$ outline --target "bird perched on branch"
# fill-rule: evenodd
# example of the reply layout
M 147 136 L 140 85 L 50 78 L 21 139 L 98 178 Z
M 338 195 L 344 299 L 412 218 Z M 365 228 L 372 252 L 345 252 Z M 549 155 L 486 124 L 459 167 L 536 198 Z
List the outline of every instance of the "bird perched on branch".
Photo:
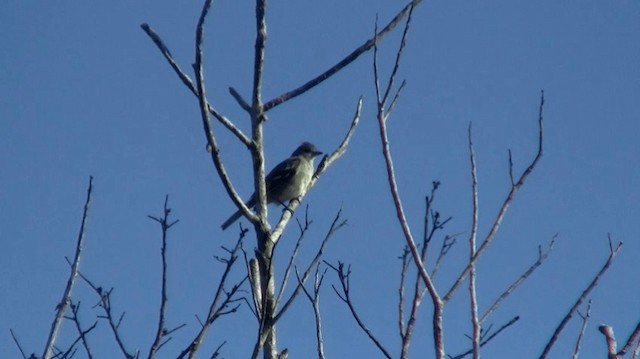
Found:
M 314 145 L 308 142 L 304 142 L 293 152 L 291 156 L 273 168 L 265 178 L 267 203 L 283 203 L 299 197 L 305 193 L 308 185 L 315 170 L 314 163 L 314 158 L 323 153 L 316 149 Z M 222 225 L 222 229 L 225 230 L 242 216 L 242 212 L 238 210 L 227 219 Z M 255 192 L 246 203 L 247 207 L 252 208 L 256 206 L 257 200 Z

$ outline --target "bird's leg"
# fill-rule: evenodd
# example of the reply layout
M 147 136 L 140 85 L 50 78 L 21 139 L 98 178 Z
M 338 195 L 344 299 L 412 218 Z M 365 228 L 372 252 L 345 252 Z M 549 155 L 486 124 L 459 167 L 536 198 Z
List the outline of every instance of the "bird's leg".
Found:
M 289 211 L 293 217 L 293 210 L 290 209 L 291 200 L 290 202 L 289 200 L 289 204 L 285 205 L 284 203 L 279 201 L 280 205 L 281 205 L 285 208 L 283 208 L 283 214 L 285 211 Z M 297 198 L 298 202 L 300 199 L 301 198 Z

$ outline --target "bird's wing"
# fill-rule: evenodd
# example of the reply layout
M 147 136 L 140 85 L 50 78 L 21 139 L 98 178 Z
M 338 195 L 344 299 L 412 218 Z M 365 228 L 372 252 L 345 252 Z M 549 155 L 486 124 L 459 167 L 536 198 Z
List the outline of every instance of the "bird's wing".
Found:
M 266 177 L 265 180 L 267 188 L 266 189 L 267 193 L 281 193 L 283 187 L 290 183 L 294 178 L 301 159 L 297 157 L 290 157 L 276 166 Z

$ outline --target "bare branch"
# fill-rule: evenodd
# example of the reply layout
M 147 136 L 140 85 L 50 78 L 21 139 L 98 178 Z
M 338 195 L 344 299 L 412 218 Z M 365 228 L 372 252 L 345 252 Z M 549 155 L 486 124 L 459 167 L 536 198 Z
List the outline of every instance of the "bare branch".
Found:
M 238 306 L 233 307 L 229 309 L 230 304 L 233 302 L 235 296 L 242 284 L 246 281 L 248 277 L 244 277 L 240 282 L 232 286 L 231 291 L 225 291 L 224 287 L 228 276 L 237 259 L 239 251 L 241 247 L 243 236 L 240 236 L 233 249 L 228 251 L 228 255 L 224 260 L 225 268 L 220 278 L 214 297 L 211 302 L 208 314 L 198 333 L 192 341 L 180 354 L 177 358 L 183 358 L 188 354 L 190 358 L 194 358 L 208 331 L 214 322 L 221 316 L 235 312 Z
M 61 300 L 56 308 L 56 315 L 51 327 L 45 347 L 44 351 L 43 358 L 47 359 L 51 357 L 58 333 L 65 311 L 71 300 L 71 292 L 78 274 L 85 231 L 85 227 L 88 216 L 89 206 L 91 202 L 93 186 L 93 177 L 90 175 L 86 198 L 80 227 L 77 239 L 75 254 L 71 267 L 70 274 Z
M 634 330 L 629 337 L 623 348 L 616 354 L 621 357 L 625 355 L 630 350 L 634 343 L 636 343 L 636 349 L 633 351 L 637 352 L 637 349 L 640 344 L 639 337 L 640 339 L 640 322 L 639 322 Z
M 444 347 L 442 329 L 442 317 L 443 303 L 437 292 L 434 284 L 424 265 L 408 225 L 399 193 L 395 176 L 386 127 L 386 121 L 389 114 L 385 112 L 383 99 L 380 95 L 378 74 L 377 69 L 377 42 L 374 40 L 374 86 L 376 87 L 377 101 L 377 116 L 383 153 L 387 171 L 387 176 L 390 190 L 394 203 L 397 217 L 406 241 L 419 274 L 424 282 L 432 300 L 434 306 L 433 323 L 433 333 L 435 346 L 436 357 L 440 358 L 444 357 Z M 413 3 L 409 5 L 407 10 L 409 14 L 414 10 Z M 408 21 L 404 26 L 408 28 Z M 396 61 L 400 61 L 398 57 Z
M 511 189 L 508 194 L 498 212 L 498 214 L 489 232 L 477 250 L 474 257 L 462 272 L 452 286 L 442 298 L 443 302 L 449 301 L 459 286 L 469 273 L 471 268 L 484 252 L 495 237 L 500 227 L 501 223 L 516 195 L 519 190 L 524 184 L 528 177 L 535 168 L 542 156 L 543 152 L 543 117 L 544 93 L 542 90 L 540 100 L 538 122 L 538 149 L 534 158 L 520 176 L 516 183 L 512 185 Z
M 242 109 L 249 113 L 251 112 L 251 107 L 244 99 L 241 95 L 235 88 L 231 87 L 229 87 L 229 91 L 232 96 L 238 103 Z
M 404 313 L 404 303 L 405 299 L 404 296 L 405 288 L 406 276 L 410 261 L 409 260 L 409 248 L 405 247 L 402 255 L 398 258 L 402 261 L 400 276 L 400 282 L 398 290 L 398 322 L 399 332 L 401 339 L 405 339 Z
M 586 313 L 587 314 L 583 315 L 579 312 L 578 313 L 582 319 L 582 322 L 580 331 L 577 339 L 572 357 L 572 359 L 578 359 L 578 357 L 580 350 L 583 337 L 586 329 L 587 323 L 591 315 L 591 300 L 589 300 L 588 303 Z
M 294 261 L 297 256 L 298 251 L 307 231 L 312 221 L 309 220 L 308 211 L 309 207 L 308 204 L 305 208 L 305 222 L 303 227 L 298 221 L 300 233 L 292 254 L 289 256 L 289 260 L 280 286 L 279 292 L 276 298 L 276 303 L 279 303 L 286 287 L 287 281 L 291 271 L 292 266 Z
M 311 303 L 314 311 L 315 324 L 316 328 L 316 339 L 318 358 L 323 359 L 325 358 L 322 334 L 321 317 L 320 312 L 319 299 L 319 295 L 322 282 L 326 273 L 327 269 L 323 271 L 322 275 L 319 275 L 319 265 L 320 264 L 316 265 L 314 284 L 313 289 L 313 295 L 306 289 L 302 280 L 297 270 L 296 269 L 296 274 L 299 284 L 302 288 L 306 296 Z
M 503 292 L 485 312 L 480 319 L 480 323 L 483 323 L 488 317 L 498 306 L 501 302 L 505 299 L 521 284 L 546 260 L 552 250 L 557 234 L 553 236 L 551 241 L 543 253 L 542 250 L 539 246 L 538 253 L 538 257 L 536 261 L 519 277 Z
M 506 329 L 517 322 L 520 318 L 519 316 L 516 316 L 493 333 L 487 337 L 482 339 L 481 344 L 480 342 L 480 347 L 482 347 L 492 340 L 504 330 Z M 455 356 L 447 355 L 451 359 L 461 359 L 467 356 L 468 355 L 473 353 L 473 349 L 471 349 L 466 352 Z
M 415 279 L 413 291 L 413 298 L 412 302 L 411 309 L 404 334 L 401 334 L 402 340 L 401 359 L 408 358 L 408 352 L 413 332 L 417 318 L 417 313 L 423 298 L 426 293 L 426 287 L 424 290 L 421 285 L 423 282 L 419 274 L 418 274 Z M 406 259 L 408 266 L 409 258 Z M 407 248 L 407 253 L 410 254 L 410 250 L 409 252 Z
M 313 259 L 307 267 L 299 281 L 303 283 L 305 282 L 313 269 L 313 267 L 317 265 L 323 254 L 326 246 L 328 242 L 339 229 L 346 225 L 346 220 L 340 220 L 341 213 L 342 209 L 340 209 L 336 215 L 316 254 Z M 302 288 L 301 284 L 299 282 L 298 284 L 289 298 L 285 302 L 280 310 L 274 317 L 274 323 L 278 321 L 287 310 L 299 293 Z
M 632 358 L 633 359 L 638 359 L 638 358 L 640 355 L 640 341 L 637 341 L 633 351 Z
M 11 328 L 10 331 L 12 338 L 14 342 L 18 348 L 20 352 L 23 359 L 27 359 L 27 357 L 18 340 L 15 334 Z
M 348 307 L 353 317 L 356 321 L 358 325 L 365 333 L 374 344 L 382 353 L 387 359 L 393 358 L 376 337 L 363 322 L 357 313 L 350 297 L 350 287 L 349 278 L 351 271 L 349 266 L 345 272 L 344 263 L 339 262 L 337 267 L 325 262 L 329 267 L 335 271 L 338 276 L 341 286 L 341 292 L 338 291 L 335 286 L 331 285 L 334 291 L 338 296 Z
M 214 352 L 211 356 L 212 359 L 216 358 L 220 355 L 220 351 L 223 346 L 228 342 L 224 341 L 216 348 L 216 350 Z
M 148 216 L 160 224 L 162 234 L 161 239 L 161 292 L 160 305 L 158 319 L 158 324 L 154 340 L 149 350 L 148 357 L 150 359 L 154 357 L 162 344 L 163 339 L 167 334 L 167 330 L 165 326 L 167 295 L 167 240 L 168 232 L 171 227 L 179 222 L 179 220 L 171 222 L 169 221 L 169 217 L 171 210 L 168 206 L 169 195 L 167 194 L 165 197 L 163 212 L 163 216 L 159 218 Z
M 333 66 L 321 74 L 295 89 L 280 95 L 264 104 L 263 109 L 267 111 L 289 100 L 302 94 L 321 83 L 335 74 L 355 60 L 364 53 L 372 49 L 375 43 L 379 42 L 382 38 L 394 29 L 400 22 L 405 17 L 411 12 L 413 8 L 420 4 L 423 0 L 412 0 L 382 29 L 373 37 L 364 42 L 363 44 Z
M 481 329 L 480 322 L 478 318 L 478 311 L 476 287 L 475 278 L 476 278 L 475 265 L 473 261 L 476 251 L 476 238 L 478 226 L 478 196 L 476 166 L 471 133 L 471 124 L 469 124 L 468 131 L 468 143 L 470 166 L 472 185 L 471 183 L 472 195 L 472 221 L 471 232 L 469 238 L 469 264 L 470 268 L 469 273 L 469 291 L 472 331 L 472 350 L 474 359 L 480 359 L 480 333 Z
M 445 236 L 438 256 L 431 272 L 432 280 L 436 276 L 441 266 L 442 262 L 444 258 L 448 252 L 455 244 L 458 236 L 462 235 L 464 233 L 457 233 Z
M 219 176 L 227 193 L 234 203 L 253 224 L 257 223 L 260 219 L 246 205 L 234 188 L 222 162 L 220 155 L 220 149 L 217 143 L 209 116 L 209 104 L 206 95 L 204 80 L 203 59 L 203 50 L 204 24 L 213 0 L 205 0 L 196 29 L 195 62 L 193 66 L 195 72 L 198 98 L 202 123 L 209 147 L 212 160 Z M 244 143 L 250 148 L 253 149 L 257 146 L 249 141 Z
M 258 237 L 258 247 L 264 257 L 270 257 L 271 255 L 263 250 L 261 242 L 265 240 L 270 230 L 267 218 L 267 201 L 265 177 L 263 138 L 263 129 L 262 124 L 265 119 L 266 112 L 263 108 L 261 95 L 263 78 L 264 64 L 265 45 L 267 33 L 266 22 L 266 0 L 256 0 L 256 9 L 255 13 L 256 21 L 256 36 L 254 50 L 254 66 L 250 116 L 251 120 L 252 137 L 254 146 L 250 147 L 253 161 L 254 187 L 256 195 L 258 214 L 258 221 L 251 221 L 260 233 L 257 233 Z M 276 351 L 276 348 L 271 348 L 272 353 Z
M 77 273 L 95 292 L 99 299 L 98 303 L 91 308 L 99 307 L 102 308 L 105 314 L 101 315 L 97 317 L 106 320 L 113 334 L 118 347 L 126 359 L 135 359 L 139 353 L 133 354 L 129 353 L 126 349 L 122 338 L 118 330 L 126 312 L 123 312 L 117 322 L 117 324 L 113 316 L 111 302 L 111 295 L 114 289 L 114 287 L 107 291 L 106 291 L 100 286 L 95 285 L 84 275 L 80 272 Z M 67 258 L 67 262 L 71 265 L 71 263 Z
M 168 48 L 157 33 L 148 24 L 142 23 L 141 27 L 158 48 L 185 86 L 197 97 L 199 92 L 193 82 L 185 72 L 179 66 L 174 59 Z M 246 146 L 251 146 L 251 140 L 228 119 L 214 108 L 210 104 L 207 109 L 212 115 L 232 133 Z
M 406 46 L 406 41 L 408 34 L 413 12 L 415 8 L 415 4 L 411 4 L 407 15 L 407 19 L 404 28 L 399 47 L 396 53 L 393 70 L 388 79 L 388 82 L 386 86 L 385 92 L 380 102 L 387 103 L 388 98 L 391 90 L 394 86 L 395 78 L 399 69 L 403 51 Z M 395 103 L 398 97 L 401 90 L 406 82 L 404 79 L 396 94 L 392 103 Z M 376 34 L 377 32 L 377 25 L 376 27 Z M 387 112 L 390 113 L 391 109 Z
M 640 345 L 640 341 L 637 340 L 640 336 L 640 322 L 636 327 L 629 337 L 625 344 L 621 350 L 616 352 L 617 346 L 614 333 L 613 328 L 609 325 L 604 324 L 599 326 L 599 331 L 606 337 L 607 346 L 608 358 L 613 359 L 622 359 L 631 348 L 635 344 L 633 351 L 633 358 L 637 358 Z
M 72 301 L 70 304 L 72 316 L 64 318 L 71 320 L 74 324 L 79 335 L 78 340 L 80 340 L 87 356 L 89 359 L 93 358 L 90 348 L 87 341 L 87 334 L 93 330 L 97 325 L 97 321 L 92 324 L 87 330 L 83 330 L 81 325 L 80 320 L 78 315 L 80 307 L 80 301 L 75 305 Z
M 540 357 L 541 359 L 546 358 L 565 326 L 576 312 L 579 307 L 589 294 L 597 285 L 600 279 L 610 266 L 617 253 L 618 253 L 623 243 L 619 242 L 615 247 L 611 247 L 609 255 L 605 263 L 576 301 L 557 327 L 544 349 Z M 609 241 L 611 244 L 611 239 L 609 236 Z
M 616 350 L 617 346 L 612 326 L 606 325 L 600 325 L 598 329 L 605 336 L 607 344 L 607 350 L 608 358 L 613 359 L 617 359 Z

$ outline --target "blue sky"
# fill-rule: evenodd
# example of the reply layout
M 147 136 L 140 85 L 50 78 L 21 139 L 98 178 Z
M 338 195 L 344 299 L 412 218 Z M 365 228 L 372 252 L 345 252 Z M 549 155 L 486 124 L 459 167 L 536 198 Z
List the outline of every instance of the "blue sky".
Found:
M 469 232 L 471 210 L 466 130 L 472 122 L 479 177 L 480 235 L 485 235 L 509 186 L 507 152 L 511 148 L 518 173 L 535 154 L 537 112 L 540 90 L 545 89 L 545 155 L 509 211 L 497 239 L 477 267 L 481 311 L 537 257 L 537 248 L 559 234 L 551 257 L 488 321 L 498 326 L 519 314 L 522 320 L 487 346 L 483 354 L 490 358 L 537 357 L 560 319 L 600 267 L 608 254 L 607 233 L 625 245 L 593 295 L 593 306 L 582 358 L 602 357 L 606 348 L 597 324 L 612 324 L 621 343 L 637 323 L 639 245 L 636 228 L 639 215 L 640 151 L 640 6 L 637 2 L 541 1 L 534 3 L 519 1 L 433 1 L 423 3 L 415 12 L 400 76 L 408 83 L 388 124 L 401 195 L 414 233 L 421 233 L 424 197 L 434 179 L 442 182 L 436 205 L 443 215 L 454 217 L 443 233 Z M 160 34 L 185 70 L 193 61 L 194 30 L 201 2 L 112 1 L 103 3 L 8 1 L 0 3 L 0 235 L 3 248 L 0 254 L 0 358 L 19 357 L 8 331 L 13 328 L 28 353 L 40 353 L 68 272 L 64 256 L 72 256 L 89 174 L 95 176 L 95 189 L 81 270 L 105 288 L 115 287 L 114 308 L 128 312 L 122 329 L 129 347 L 146 351 L 151 343 L 158 304 L 159 228 L 145 216 L 160 214 L 165 193 L 179 221 L 170 238 L 169 326 L 187 324 L 161 353 L 169 357 L 184 346 L 198 325 L 194 315 L 204 316 L 219 266 L 212 257 L 235 241 L 234 231 L 220 232 L 219 225 L 233 210 L 207 156 L 195 99 L 178 80 L 139 25 L 146 21 Z M 364 319 L 393 353 L 398 353 L 396 290 L 403 242 L 387 187 L 375 117 L 371 53 L 312 91 L 271 111 L 265 128 L 267 165 L 270 169 L 306 139 L 325 152 L 335 149 L 348 125 L 359 96 L 365 97 L 362 121 L 345 156 L 324 175 L 304 201 L 315 221 L 299 260 L 301 266 L 311 257 L 339 207 L 349 223 L 328 246 L 326 260 L 352 263 L 352 294 Z M 386 23 L 405 3 L 386 1 L 333 0 L 320 2 L 268 3 L 268 32 L 263 99 L 270 99 L 302 83 L 332 65 L 372 34 L 375 15 Z M 248 99 L 251 88 L 255 13 L 251 2 L 217 1 L 207 22 L 205 53 L 207 85 L 211 103 L 248 132 L 249 120 L 226 91 L 231 85 Z M 379 357 L 329 287 L 336 280 L 331 274 L 321 295 L 328 357 Z M 279 326 L 280 345 L 298 358 L 314 355 L 312 311 L 302 297 Z M 248 357 L 247 344 L 255 339 L 254 323 L 246 307 L 235 317 L 226 317 L 207 342 L 208 350 L 227 340 L 224 357 Z M 465 289 L 445 309 L 446 350 L 452 355 L 467 350 L 470 328 Z M 251 192 L 250 159 L 243 147 L 217 125 L 224 158 L 238 189 L 246 196 Z M 435 283 L 443 292 L 464 263 L 467 245 L 462 241 L 453 249 Z M 425 302 L 412 348 L 413 356 L 430 352 L 429 312 Z M 116 348 L 102 322 L 93 343 L 100 357 L 114 357 Z M 573 319 L 552 357 L 568 357 L 577 334 L 579 322 Z M 380 49 L 382 73 L 389 71 L 400 33 L 386 38 Z M 73 292 L 82 300 L 86 324 L 92 323 L 94 299 L 81 282 Z M 280 248 L 284 260 L 296 236 L 296 228 L 290 226 Z

